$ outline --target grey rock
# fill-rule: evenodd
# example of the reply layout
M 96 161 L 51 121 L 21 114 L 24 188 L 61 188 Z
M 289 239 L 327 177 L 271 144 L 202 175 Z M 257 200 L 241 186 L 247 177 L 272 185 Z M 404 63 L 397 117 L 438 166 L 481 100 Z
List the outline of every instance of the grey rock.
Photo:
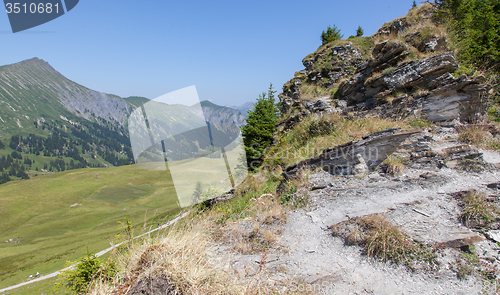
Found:
M 389 24 L 383 26 L 379 29 L 375 35 L 375 36 L 388 35 L 394 34 L 396 35 L 400 35 L 403 33 L 408 29 L 409 25 L 406 18 L 404 17 L 395 20 Z
M 491 230 L 487 232 L 487 234 L 488 238 L 489 238 L 495 241 L 495 242 L 499 242 L 500 244 L 500 230 Z
M 363 170 L 365 174 L 369 168 L 377 166 L 385 160 L 387 156 L 399 149 L 403 149 L 413 151 L 418 144 L 425 141 L 425 132 L 419 129 L 415 130 L 404 131 L 398 128 L 391 128 L 365 136 L 361 141 L 353 142 L 324 150 L 322 154 L 317 157 L 311 158 L 285 168 L 284 173 L 288 176 L 292 176 L 302 169 L 308 169 L 313 170 L 319 168 L 332 174 L 351 175 L 360 174 Z

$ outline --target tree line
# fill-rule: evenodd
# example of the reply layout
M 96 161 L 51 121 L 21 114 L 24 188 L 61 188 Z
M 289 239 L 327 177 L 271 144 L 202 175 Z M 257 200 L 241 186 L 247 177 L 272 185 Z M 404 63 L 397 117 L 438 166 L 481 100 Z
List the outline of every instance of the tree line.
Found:
M 110 125 L 104 126 L 91 122 L 85 122 L 81 125 L 69 126 L 56 122 L 44 123 L 36 126 L 51 132 L 48 138 L 32 134 L 26 136 L 14 135 L 7 141 L 0 140 L 0 149 L 5 149 L 7 144 L 14 151 L 6 156 L 0 156 L 0 183 L 5 183 L 12 180 L 12 176 L 24 179 L 30 178 L 25 171 L 32 170 L 33 161 L 28 155 L 44 156 L 53 158 L 49 163 L 44 164 L 43 170 L 55 172 L 88 167 L 102 167 L 103 165 L 90 163 L 82 156 L 88 153 L 92 160 L 99 156 L 106 161 L 115 166 L 127 165 L 133 163 L 133 155 L 129 140 L 123 128 Z M 70 158 L 69 162 L 62 157 Z

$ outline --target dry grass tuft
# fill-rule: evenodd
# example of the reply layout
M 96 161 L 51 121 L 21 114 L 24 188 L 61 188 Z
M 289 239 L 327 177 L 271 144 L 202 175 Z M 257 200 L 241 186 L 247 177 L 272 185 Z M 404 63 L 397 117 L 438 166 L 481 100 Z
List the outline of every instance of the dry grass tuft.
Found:
M 500 150 L 500 140 L 497 138 L 493 138 L 493 136 L 488 132 L 486 127 L 481 125 L 475 124 L 471 124 L 460 129 L 459 132 L 458 140 L 465 142 L 469 144 L 473 144 L 477 146 L 482 148 L 496 150 Z
M 117 258 L 122 270 L 120 275 L 125 284 L 118 286 L 118 290 L 124 291 L 124 286 L 129 288 L 135 283 L 142 279 L 150 280 L 164 275 L 180 294 L 243 294 L 245 289 L 243 285 L 239 285 L 232 276 L 225 272 L 216 268 L 209 254 L 213 251 L 207 231 L 210 226 L 208 222 L 198 220 L 190 225 L 180 226 L 170 229 L 161 239 L 146 238 L 139 244 L 134 244 L 128 252 Z M 95 291 L 104 290 L 110 290 L 110 286 L 101 286 Z
M 303 84 L 300 89 L 300 99 L 303 100 L 313 100 L 319 97 L 329 97 L 332 91 L 328 89 L 320 86 L 307 84 Z
M 390 224 L 383 215 L 378 214 L 366 215 L 368 216 L 359 217 L 345 221 L 330 227 L 334 236 L 338 236 L 343 237 L 346 244 L 351 245 L 362 245 L 364 254 L 371 257 L 376 257 L 384 261 L 392 261 L 393 263 L 405 265 L 413 269 L 418 265 L 429 270 L 435 270 L 437 267 L 436 255 L 430 247 L 424 244 L 416 242 L 408 237 L 396 227 Z
M 475 144 L 476 145 L 484 143 L 488 137 L 486 132 L 483 127 L 482 127 L 478 125 L 470 125 L 461 129 L 458 138 L 458 140 L 471 144 Z
M 231 245 L 233 250 L 237 253 L 244 254 L 251 254 L 262 253 L 270 249 L 276 248 L 280 248 L 279 241 L 279 237 L 282 231 L 282 226 L 286 221 L 286 212 L 284 207 L 280 205 L 277 197 L 271 194 L 264 194 L 257 198 L 253 198 L 249 200 L 249 208 L 251 207 L 251 214 L 245 218 L 240 220 L 228 221 L 223 224 L 215 224 L 212 228 L 213 234 L 215 241 Z M 203 217 L 209 219 L 215 219 L 210 215 Z
M 405 159 L 393 155 L 389 155 L 383 163 L 385 167 L 385 172 L 390 175 L 395 176 L 401 175 L 405 167 Z
M 459 204 L 462 208 L 462 212 L 460 218 L 463 224 L 469 227 L 482 227 L 486 226 L 490 221 L 494 219 L 498 210 L 493 204 L 487 201 L 484 195 L 472 189 L 463 195 Z

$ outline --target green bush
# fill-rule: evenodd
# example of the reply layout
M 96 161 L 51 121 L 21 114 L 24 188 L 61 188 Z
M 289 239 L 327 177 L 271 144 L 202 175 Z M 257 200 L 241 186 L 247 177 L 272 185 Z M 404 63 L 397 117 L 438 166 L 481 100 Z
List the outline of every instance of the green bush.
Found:
M 330 42 L 342 39 L 343 37 L 344 36 L 340 33 L 340 29 L 339 29 L 334 25 L 333 27 L 329 26 L 328 26 L 327 30 L 322 32 L 321 36 L 322 44 L 323 45 Z
M 101 260 L 93 253 L 87 253 L 87 255 L 79 259 L 74 263 L 68 262 L 68 265 L 76 264 L 74 268 L 61 272 L 62 280 L 58 287 L 64 286 L 69 290 L 76 294 L 86 294 L 90 289 L 93 283 L 97 281 L 105 282 L 113 279 L 117 272 L 117 267 L 115 262 L 111 260 L 105 261 Z

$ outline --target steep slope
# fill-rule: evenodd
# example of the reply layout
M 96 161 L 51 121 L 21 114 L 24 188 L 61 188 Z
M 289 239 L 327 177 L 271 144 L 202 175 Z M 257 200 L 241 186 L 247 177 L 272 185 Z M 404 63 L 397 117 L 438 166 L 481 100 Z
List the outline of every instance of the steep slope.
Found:
M 12 130 L 19 129 L 33 130 L 35 125 L 48 120 L 57 120 L 74 121 L 80 118 L 96 122 L 109 122 L 116 127 L 123 124 L 130 110 L 130 104 L 117 96 L 91 90 L 68 79 L 55 70 L 46 61 L 36 58 L 0 67 L 0 114 L 3 132 L 12 133 Z

